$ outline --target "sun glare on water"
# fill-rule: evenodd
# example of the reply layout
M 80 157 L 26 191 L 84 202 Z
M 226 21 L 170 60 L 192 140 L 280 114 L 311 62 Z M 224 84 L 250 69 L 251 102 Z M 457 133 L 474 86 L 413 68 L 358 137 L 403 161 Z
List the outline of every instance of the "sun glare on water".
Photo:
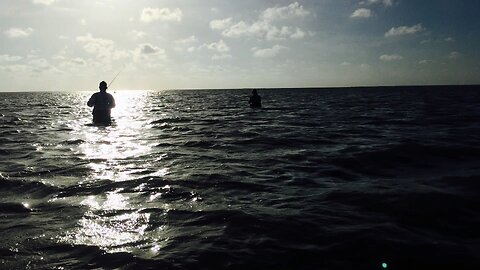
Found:
M 141 91 L 117 91 L 112 93 L 116 102 L 116 106 L 112 111 L 112 116 L 115 124 L 108 126 L 79 125 L 71 135 L 84 141 L 79 147 L 79 156 L 84 158 L 91 172 L 80 184 L 90 186 L 102 185 L 105 183 L 134 180 L 139 177 L 135 174 L 141 173 L 149 167 L 153 167 L 143 157 L 151 153 L 154 142 L 142 141 L 138 135 L 143 133 L 150 120 L 145 114 L 149 92 Z M 121 247 L 139 241 L 143 238 L 151 216 L 147 213 L 142 213 L 140 208 L 134 202 L 136 194 L 125 192 L 122 187 L 93 195 L 84 195 L 77 198 L 77 202 L 88 209 L 78 222 L 77 228 L 67 234 L 64 240 L 73 244 L 98 246 L 110 252 L 128 251 Z M 168 168 L 158 168 L 158 172 L 152 172 L 146 175 L 155 176 L 168 174 Z M 110 215 L 111 211 L 122 211 L 121 214 Z

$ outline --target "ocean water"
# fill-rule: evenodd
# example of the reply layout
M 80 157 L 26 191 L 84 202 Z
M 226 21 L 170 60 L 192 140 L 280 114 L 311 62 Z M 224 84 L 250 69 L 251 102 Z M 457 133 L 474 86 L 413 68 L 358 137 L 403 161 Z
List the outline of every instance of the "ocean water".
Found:
M 0 93 L 0 269 L 480 269 L 480 92 L 478 87 L 444 87 L 347 88 L 341 89 L 281 89 L 259 90 L 265 108 L 253 110 L 247 106 L 250 90 L 154 91 L 116 91 L 115 126 L 90 126 L 91 115 L 86 103 L 92 92 Z

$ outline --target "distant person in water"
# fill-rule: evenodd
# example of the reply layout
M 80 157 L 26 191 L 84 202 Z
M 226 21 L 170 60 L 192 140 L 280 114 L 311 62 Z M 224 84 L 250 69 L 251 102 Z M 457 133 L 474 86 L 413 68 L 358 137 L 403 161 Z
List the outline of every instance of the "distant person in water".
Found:
M 249 100 L 249 104 L 251 108 L 260 108 L 262 107 L 261 102 L 261 98 L 258 94 L 256 89 L 253 89 L 252 91 L 252 95 Z
M 112 95 L 106 92 L 107 88 L 107 83 L 103 80 L 99 85 L 100 91 L 92 95 L 87 104 L 90 107 L 94 107 L 92 114 L 93 114 L 93 123 L 104 124 L 109 124 L 112 122 L 111 117 L 111 109 L 116 106 L 115 101 Z

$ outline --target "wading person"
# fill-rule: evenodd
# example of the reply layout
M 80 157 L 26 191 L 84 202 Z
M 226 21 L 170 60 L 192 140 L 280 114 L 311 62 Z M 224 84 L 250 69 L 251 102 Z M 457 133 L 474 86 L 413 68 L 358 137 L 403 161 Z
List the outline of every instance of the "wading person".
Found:
M 92 112 L 93 116 L 93 123 L 98 124 L 109 124 L 112 122 L 111 117 L 111 109 L 115 107 L 115 101 L 112 95 L 106 92 L 107 88 L 107 83 L 103 80 L 99 85 L 99 89 L 100 91 L 92 95 L 87 104 L 90 107 L 94 107 Z
M 256 89 L 253 89 L 252 91 L 252 95 L 249 100 L 250 107 L 255 108 L 261 108 L 261 98 L 258 94 Z

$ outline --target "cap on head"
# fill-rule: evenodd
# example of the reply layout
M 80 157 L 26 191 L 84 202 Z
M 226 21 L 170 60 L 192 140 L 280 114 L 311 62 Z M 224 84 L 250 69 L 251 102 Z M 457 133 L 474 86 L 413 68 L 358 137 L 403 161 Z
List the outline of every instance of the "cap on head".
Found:
M 100 82 L 99 87 L 100 90 L 105 90 L 109 87 L 107 87 L 107 83 L 105 81 L 101 81 L 103 82 Z

